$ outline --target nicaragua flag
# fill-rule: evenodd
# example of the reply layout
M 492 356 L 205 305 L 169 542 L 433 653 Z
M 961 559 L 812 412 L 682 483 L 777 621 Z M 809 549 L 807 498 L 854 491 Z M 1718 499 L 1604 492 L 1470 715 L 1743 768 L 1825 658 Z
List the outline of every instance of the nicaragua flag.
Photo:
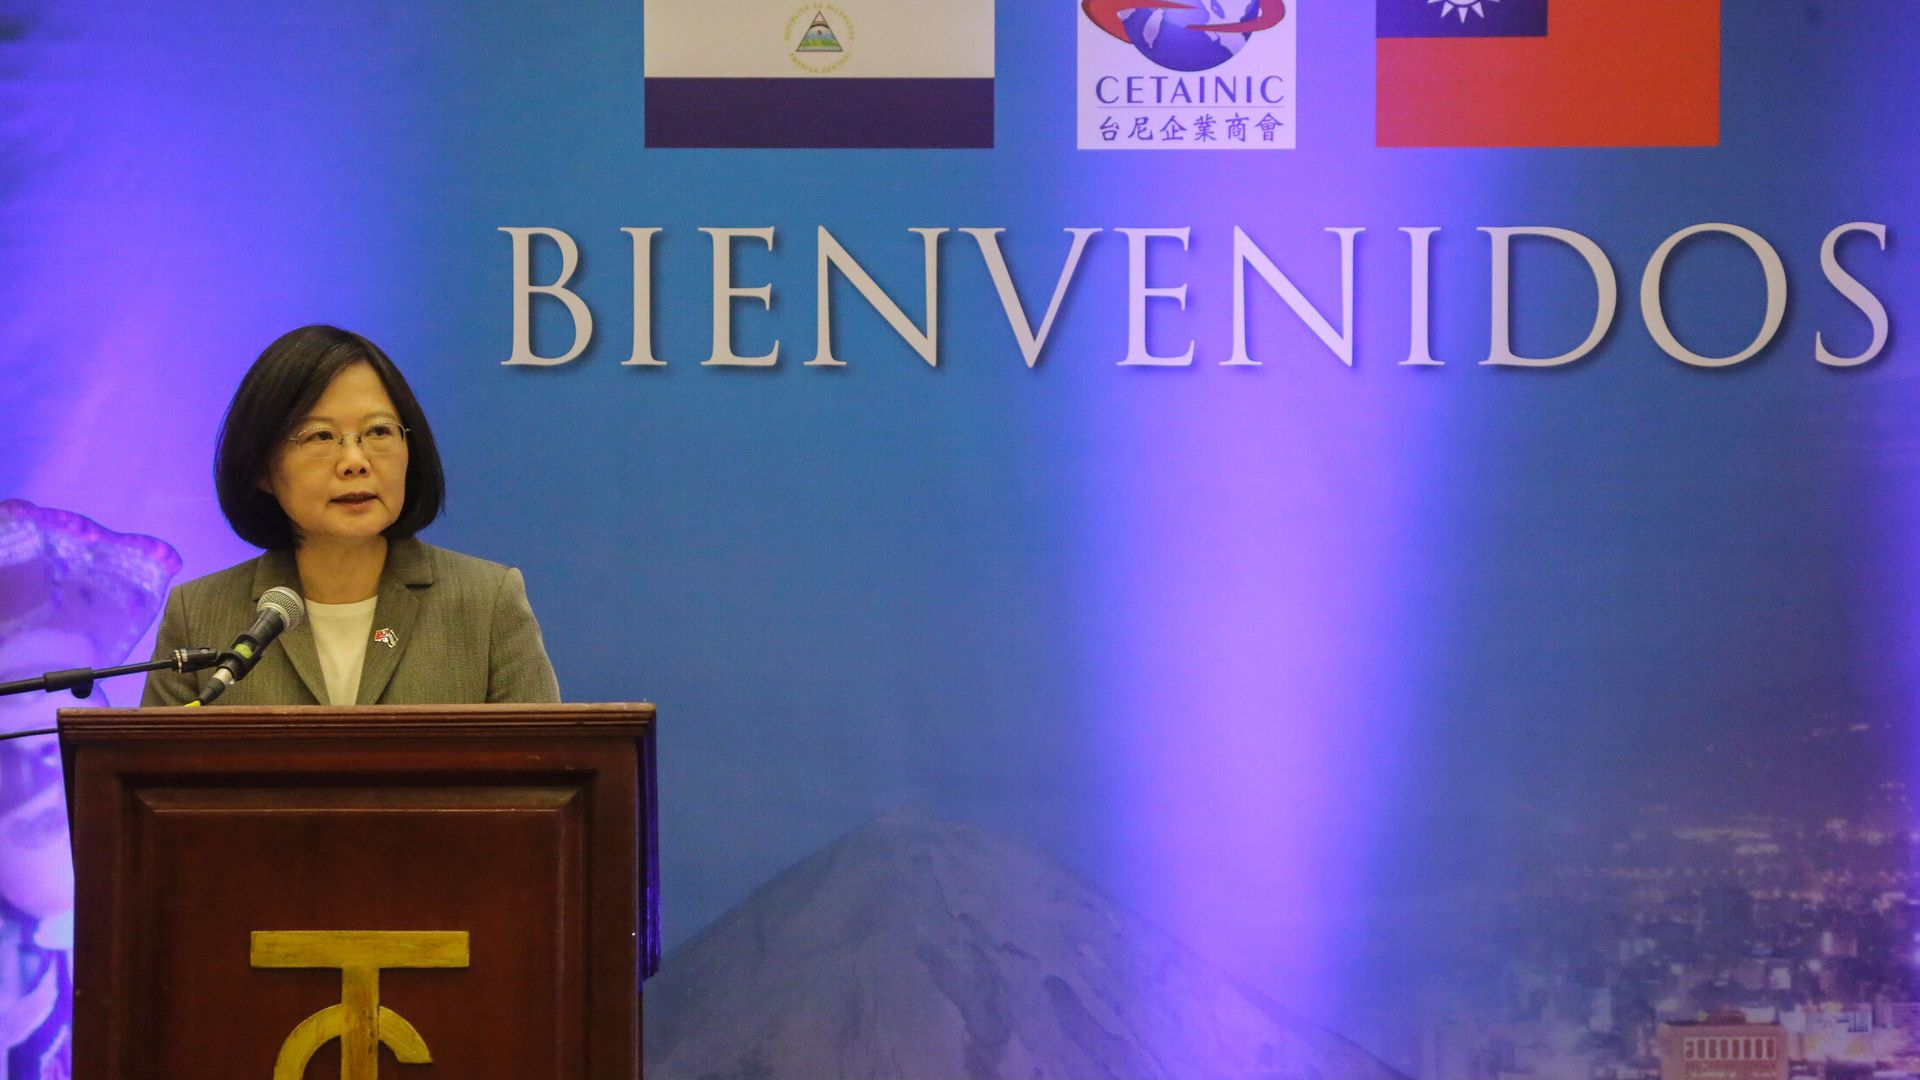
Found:
M 1713 146 L 1719 143 L 1720 81 L 1720 0 L 1377 0 L 1376 143 L 1388 147 L 1542 147 Z
M 746 148 L 988 148 L 994 145 L 994 0 L 644 0 L 645 144 L 651 147 Z

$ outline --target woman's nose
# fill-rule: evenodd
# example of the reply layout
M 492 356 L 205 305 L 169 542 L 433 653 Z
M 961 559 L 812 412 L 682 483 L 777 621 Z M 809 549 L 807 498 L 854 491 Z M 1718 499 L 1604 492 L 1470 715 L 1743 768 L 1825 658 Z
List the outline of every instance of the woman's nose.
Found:
M 348 434 L 344 440 L 344 445 L 339 452 L 336 461 L 336 469 L 341 475 L 350 476 L 365 475 L 369 469 L 369 464 L 359 436 Z

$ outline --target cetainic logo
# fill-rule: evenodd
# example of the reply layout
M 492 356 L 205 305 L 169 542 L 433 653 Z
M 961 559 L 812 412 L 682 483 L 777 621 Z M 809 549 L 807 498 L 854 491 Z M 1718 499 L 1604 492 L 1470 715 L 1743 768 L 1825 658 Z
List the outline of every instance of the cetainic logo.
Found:
M 1293 147 L 1296 21 L 1287 0 L 1080 0 L 1078 146 L 1083 149 L 1283 149 Z
M 1146 58 L 1164 68 L 1182 71 L 1200 71 L 1214 68 L 1238 55 L 1254 33 L 1269 30 L 1281 24 L 1287 11 L 1283 0 L 1196 0 L 1191 4 L 1172 0 L 1083 0 L 1082 11 L 1100 30 L 1135 47 Z

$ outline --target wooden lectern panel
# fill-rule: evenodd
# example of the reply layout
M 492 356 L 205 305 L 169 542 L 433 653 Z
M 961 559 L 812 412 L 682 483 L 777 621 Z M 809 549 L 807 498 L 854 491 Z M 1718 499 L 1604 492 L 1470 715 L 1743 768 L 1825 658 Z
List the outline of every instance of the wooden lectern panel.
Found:
M 651 841 L 640 819 L 651 801 L 651 708 L 642 706 L 70 711 L 62 714 L 77 858 L 75 1074 L 79 1078 L 272 1077 L 282 1054 L 307 1062 L 293 1077 L 372 1076 L 341 1065 L 344 1040 L 335 1032 L 312 1054 L 285 1049 L 301 1022 L 339 1005 L 314 1031 L 342 1021 L 355 985 L 332 956 L 295 956 L 290 967 L 266 935 L 322 931 L 314 948 L 360 947 L 338 932 L 372 932 L 388 954 L 364 988 L 377 995 L 379 1040 L 368 1035 L 381 1075 L 511 1080 L 639 1076 L 639 978 L 653 934 L 643 903 Z M 464 932 L 461 955 L 410 953 L 421 932 Z M 432 1063 L 399 1065 L 409 1040 L 385 1027 L 389 1010 L 416 1036 Z

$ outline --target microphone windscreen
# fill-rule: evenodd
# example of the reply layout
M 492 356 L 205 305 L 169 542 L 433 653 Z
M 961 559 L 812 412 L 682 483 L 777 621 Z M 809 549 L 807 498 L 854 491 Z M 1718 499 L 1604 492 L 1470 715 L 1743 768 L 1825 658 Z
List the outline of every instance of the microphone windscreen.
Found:
M 257 611 L 262 612 L 273 610 L 281 616 L 284 623 L 282 632 L 293 629 L 300 624 L 304 617 L 305 609 L 303 600 L 293 589 L 283 586 L 277 586 L 262 594 L 257 604 Z

